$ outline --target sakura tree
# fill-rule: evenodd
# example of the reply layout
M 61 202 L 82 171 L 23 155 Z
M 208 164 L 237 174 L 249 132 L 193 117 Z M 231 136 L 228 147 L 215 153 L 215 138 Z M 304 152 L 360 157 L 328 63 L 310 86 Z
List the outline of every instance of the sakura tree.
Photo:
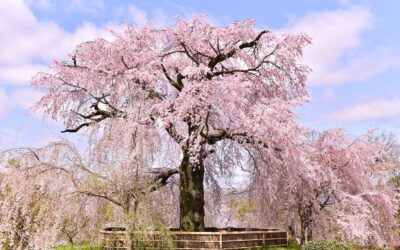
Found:
M 311 239 L 315 231 L 317 236 L 326 238 L 337 237 L 347 241 L 357 242 L 365 246 L 382 246 L 387 243 L 393 242 L 396 234 L 394 193 L 384 185 L 379 185 L 378 178 L 381 172 L 388 169 L 386 148 L 380 140 L 371 140 L 372 133 L 355 138 L 350 137 L 342 129 L 332 129 L 321 132 L 310 132 L 306 130 L 299 138 L 298 144 L 302 151 L 297 156 L 297 165 L 302 167 L 297 168 L 283 164 L 281 173 L 267 172 L 262 169 L 256 174 L 260 177 L 254 179 L 251 184 L 252 197 L 259 200 L 261 212 L 271 213 L 271 209 L 275 218 L 270 218 L 268 224 L 279 219 L 278 210 L 285 219 L 279 223 L 291 225 L 294 230 L 298 224 L 300 240 L 302 244 Z M 275 184 L 273 188 L 265 187 L 264 179 Z
M 0 219 L 1 223 L 0 246 L 4 249 L 48 249 L 58 243 L 67 241 L 71 243 L 87 240 L 92 240 L 97 233 L 103 222 L 103 217 L 101 212 L 103 205 L 101 201 L 91 199 L 87 197 L 73 192 L 71 183 L 67 181 L 65 173 L 60 169 L 49 170 L 54 162 L 54 151 L 50 151 L 51 147 L 46 146 L 38 149 L 21 148 L 9 150 L 0 154 L 0 165 L 2 169 L 0 184 Z M 41 158 L 46 158 L 48 162 L 43 162 Z
M 174 174 L 175 170 L 166 171 L 165 169 L 146 168 L 150 160 L 152 151 L 148 148 L 143 153 L 140 149 L 145 147 L 144 141 L 153 134 L 148 130 L 144 131 L 136 130 L 132 139 L 137 146 L 131 148 L 131 154 L 127 153 L 117 155 L 113 152 L 98 150 L 84 157 L 73 144 L 64 141 L 51 143 L 41 148 L 13 149 L 0 153 L 0 166 L 4 165 L 5 170 L 0 183 L 0 206 L 2 230 L 0 236 L 4 248 L 10 247 L 17 249 L 24 249 L 31 247 L 39 249 L 52 247 L 60 243 L 67 241 L 71 244 L 83 241 L 96 240 L 99 229 L 107 225 L 125 226 L 128 233 L 128 246 L 133 249 L 132 232 L 152 230 L 158 230 L 165 225 L 160 217 L 160 213 L 169 211 L 168 194 L 157 192 L 161 187 L 165 186 L 164 179 Z M 160 202 L 156 203 L 159 197 L 166 197 Z M 104 142 L 99 142 L 98 147 L 102 147 Z M 162 176 L 159 172 L 168 174 Z
M 238 147 L 260 147 L 267 158 L 289 162 L 296 146 L 293 142 L 300 131 L 292 108 L 303 103 L 307 95 L 305 84 L 308 68 L 298 63 L 303 47 L 310 42 L 308 36 L 301 34 L 276 34 L 272 31 L 255 29 L 253 20 L 232 23 L 223 27 L 214 26 L 201 16 L 195 16 L 189 20 L 180 18 L 176 25 L 158 29 L 148 24 L 141 27 L 128 27 L 123 33 L 114 33 L 114 40 L 99 39 L 78 45 L 68 61 L 55 61 L 51 66 L 53 74 L 38 74 L 33 81 L 33 85 L 44 90 L 45 95 L 36 106 L 54 119 L 61 119 L 67 128 L 63 132 L 74 133 L 86 128 L 93 137 L 99 138 L 107 131 L 118 137 L 125 126 L 115 126 L 114 123 L 150 126 L 164 130 L 180 151 L 179 163 L 174 168 L 179 174 L 180 190 L 180 229 L 187 231 L 204 231 L 204 187 L 205 169 L 212 172 L 213 162 L 209 155 L 224 149 L 223 144 L 229 142 Z

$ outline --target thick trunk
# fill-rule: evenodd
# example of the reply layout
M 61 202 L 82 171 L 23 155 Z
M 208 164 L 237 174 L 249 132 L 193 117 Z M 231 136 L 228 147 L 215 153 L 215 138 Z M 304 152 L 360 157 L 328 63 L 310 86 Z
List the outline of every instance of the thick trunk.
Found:
M 183 158 L 179 167 L 180 191 L 180 229 L 183 231 L 205 231 L 204 218 L 204 164 L 200 156 L 197 163 L 191 163 L 189 159 L 189 155 L 187 150 L 183 150 Z

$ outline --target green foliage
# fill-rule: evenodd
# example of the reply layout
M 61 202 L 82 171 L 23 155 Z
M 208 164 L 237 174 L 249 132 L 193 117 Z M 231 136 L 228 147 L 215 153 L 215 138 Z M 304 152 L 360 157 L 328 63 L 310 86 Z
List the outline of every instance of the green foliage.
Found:
M 90 243 L 85 242 L 85 243 L 76 244 L 72 245 L 59 246 L 59 247 L 54 248 L 54 250 L 104 250 L 104 247 L 98 244 Z
M 172 240 L 172 234 L 163 220 L 161 216 L 153 211 L 144 204 L 143 205 L 140 210 L 140 213 L 133 211 L 129 213 L 125 214 L 127 223 L 129 225 L 128 230 L 128 237 L 132 242 L 133 248 L 138 250 L 150 248 L 171 249 L 175 247 Z
M 106 219 L 106 220 L 111 221 L 113 221 L 115 218 L 115 209 L 113 205 L 109 204 L 108 203 L 106 207 L 105 208 L 104 215 Z
M 131 232 L 131 236 L 134 249 L 143 250 L 148 249 L 152 249 L 156 248 L 161 249 L 170 249 L 174 248 L 174 245 L 172 239 L 172 235 L 170 231 L 165 227 L 161 226 L 157 227 L 157 233 L 154 233 L 147 230 L 146 229 L 142 230 L 136 230 L 135 232 Z
M 256 202 L 253 200 L 236 200 L 238 201 L 233 201 L 231 205 L 232 207 L 233 208 L 237 210 L 237 217 L 239 220 L 243 220 L 246 215 L 254 211 L 256 206 Z
M 244 250 L 300 250 L 300 248 L 298 247 L 290 247 L 292 246 L 284 247 L 276 247 L 262 246 L 264 247 L 250 248 Z
M 269 250 L 299 250 L 299 248 L 295 248 L 289 247 L 288 248 L 284 247 L 272 247 L 268 248 L 264 248 L 264 249 Z
M 312 241 L 308 243 L 303 246 L 303 250 L 352 250 L 352 247 L 346 243 L 334 240 L 315 240 L 317 241 Z
M 295 237 L 289 236 L 288 243 L 288 248 L 291 249 L 300 249 L 300 246 L 297 241 Z

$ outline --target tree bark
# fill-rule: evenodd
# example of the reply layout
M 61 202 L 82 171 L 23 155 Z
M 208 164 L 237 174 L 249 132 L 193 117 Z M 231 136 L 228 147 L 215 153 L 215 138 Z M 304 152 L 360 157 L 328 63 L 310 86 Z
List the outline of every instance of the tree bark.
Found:
M 127 230 L 126 235 L 127 236 L 126 241 L 126 249 L 129 250 L 134 250 L 133 241 L 133 232 L 129 230 Z
M 180 230 L 185 231 L 205 231 L 204 217 L 205 213 L 204 212 L 204 174 L 205 170 L 204 169 L 203 160 L 200 153 L 197 163 L 192 163 L 189 158 L 189 153 L 186 148 L 183 152 L 183 158 L 180 164 L 179 169 L 180 191 Z
M 300 238 L 301 236 L 300 241 L 300 245 L 304 245 L 306 242 L 306 229 L 305 224 L 303 220 L 301 220 L 300 223 L 300 235 L 301 233 Z
M 312 234 L 313 233 L 312 230 L 311 226 L 312 225 L 308 226 L 307 233 L 307 242 L 308 242 L 312 241 L 312 237 L 313 239 Z
M 129 250 L 134 250 L 134 236 L 136 228 L 135 229 L 136 217 L 137 202 L 135 200 L 133 212 L 132 210 L 131 212 L 130 202 L 130 198 L 128 196 L 125 202 L 122 207 L 123 209 L 125 219 L 126 229 L 126 249 Z
M 73 245 L 74 243 L 73 237 L 67 234 L 68 242 L 70 245 Z

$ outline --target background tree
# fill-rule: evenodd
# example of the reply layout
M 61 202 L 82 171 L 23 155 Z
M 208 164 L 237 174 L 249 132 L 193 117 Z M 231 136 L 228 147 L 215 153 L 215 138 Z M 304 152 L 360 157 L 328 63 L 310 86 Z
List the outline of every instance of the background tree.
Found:
M 302 168 L 282 167 L 282 172 L 272 175 L 267 172 L 259 171 L 260 177 L 252 181 L 251 185 L 254 199 L 259 199 L 265 206 L 258 209 L 267 213 L 272 210 L 281 211 L 285 219 L 278 224 L 298 225 L 301 244 L 305 243 L 316 231 L 317 237 L 340 237 L 344 240 L 360 242 L 365 245 L 382 245 L 395 239 L 394 208 L 394 194 L 384 185 L 378 185 L 378 178 L 381 172 L 387 168 L 387 156 L 385 144 L 378 140 L 371 140 L 372 133 L 355 138 L 350 137 L 343 130 L 333 129 L 322 132 L 304 132 L 302 138 L 298 144 L 303 151 L 298 156 L 296 164 Z M 265 188 L 264 178 L 268 178 L 267 183 L 282 183 L 272 188 Z M 269 223 L 276 221 L 272 218 Z M 359 226 L 357 231 L 354 225 Z
M 103 204 L 95 200 L 87 200 L 84 196 L 72 193 L 72 184 L 66 180 L 65 175 L 59 171 L 49 171 L 49 165 L 45 165 L 39 160 L 43 157 L 50 159 L 54 156 L 48 147 L 35 149 L 18 149 L 10 150 L 0 154 L 2 174 L 0 184 L 0 218 L 1 224 L 0 241 L 2 249 L 47 249 L 60 242 L 66 241 L 73 242 L 84 240 L 92 240 L 101 226 L 103 219 L 102 214 Z
M 152 138 L 150 130 L 142 131 L 136 130 L 131 139 L 136 146 L 130 148 L 131 153 L 119 154 L 108 151 L 95 151 L 85 157 L 69 142 L 56 142 L 39 149 L 16 149 L 7 151 L 1 155 L 8 166 L 1 183 L 2 197 L 0 201 L 0 208 L 4 213 L 1 224 L 6 226 L 3 237 L 7 245 L 13 248 L 19 247 L 24 250 L 29 247 L 40 248 L 53 246 L 58 242 L 66 240 L 71 244 L 85 240 L 91 240 L 98 235 L 98 230 L 109 223 L 118 222 L 118 226 L 125 226 L 128 233 L 128 245 L 133 249 L 133 232 L 163 229 L 165 224 L 160 216 L 163 206 L 170 206 L 166 199 L 157 203 L 157 199 L 164 194 L 157 192 L 156 196 L 151 194 L 168 184 L 166 180 L 171 180 L 170 176 L 176 174 L 176 169 L 169 170 L 151 167 L 156 159 L 151 160 L 153 150 L 141 151 L 148 136 Z M 102 147 L 104 142 L 100 142 L 93 149 Z M 137 234 L 135 239 L 140 240 L 137 236 L 141 236 L 145 234 Z M 148 146 L 155 141 L 148 141 Z

